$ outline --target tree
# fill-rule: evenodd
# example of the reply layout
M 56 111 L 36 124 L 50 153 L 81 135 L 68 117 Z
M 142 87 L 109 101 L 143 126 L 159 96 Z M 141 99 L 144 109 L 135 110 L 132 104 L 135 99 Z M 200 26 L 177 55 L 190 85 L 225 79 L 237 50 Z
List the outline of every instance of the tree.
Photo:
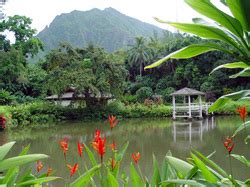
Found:
M 0 67 L 1 65 L 0 72 L 0 87 L 9 91 L 13 93 L 25 90 L 25 86 L 28 80 L 27 73 L 27 57 L 37 54 L 40 49 L 42 49 L 42 44 L 39 39 L 34 37 L 36 31 L 31 28 L 31 19 L 24 16 L 14 15 L 16 16 L 9 17 L 0 22 Z M 14 42 L 15 43 L 11 43 L 3 33 L 7 33 L 5 31 L 11 32 L 15 35 Z
M 128 58 L 129 62 L 131 65 L 135 65 L 139 64 L 140 68 L 140 76 L 142 76 L 143 70 L 143 68 L 146 62 L 150 60 L 150 50 L 147 46 L 145 38 L 141 37 L 136 37 L 135 40 L 135 44 L 129 49 L 128 54 Z
M 42 42 L 39 39 L 34 37 L 36 30 L 31 28 L 32 19 L 28 18 L 29 17 L 16 15 L 14 16 L 8 17 L 8 19 L 4 20 L 0 23 L 0 32 L 6 31 L 10 32 L 14 32 L 13 33 L 15 37 L 15 43 L 11 46 L 13 47 L 17 50 L 21 50 L 23 55 L 26 57 L 30 56 L 29 55 L 33 56 L 37 54 L 41 48 L 42 50 L 43 48 Z M 7 42 L 10 46 L 10 41 L 6 40 L 6 36 L 0 34 L 1 38 L 0 46 L 1 48 L 6 50 L 7 48 L 5 47 Z
M 250 28 L 250 13 L 248 10 L 250 6 L 250 0 L 229 0 L 223 1 L 224 5 L 227 5 L 233 16 L 227 14 L 219 9 L 213 4 L 208 0 L 202 0 L 198 1 L 194 0 L 185 0 L 186 3 L 192 8 L 204 16 L 208 17 L 216 22 L 216 24 L 211 24 L 200 18 L 193 19 L 194 23 L 193 24 L 185 23 L 168 22 L 157 19 L 160 23 L 166 23 L 184 32 L 187 32 L 204 38 L 209 39 L 220 41 L 230 49 L 230 50 L 221 46 L 216 43 L 207 42 L 199 44 L 192 44 L 177 51 L 168 55 L 160 60 L 146 67 L 146 69 L 156 67 L 166 61 L 170 59 L 185 59 L 193 57 L 211 51 L 218 50 L 227 53 L 237 60 L 236 62 L 232 62 L 228 64 L 224 64 L 214 69 L 214 71 L 221 68 L 240 69 L 244 69 L 231 77 L 235 78 L 241 76 L 250 76 L 250 34 L 249 36 Z M 250 90 L 246 90 L 237 93 L 224 96 L 217 101 L 210 109 L 211 111 L 215 109 L 224 105 L 229 99 L 233 99 L 237 100 L 244 97 L 250 95 Z
M 113 62 L 111 57 L 101 48 L 90 46 L 86 48 L 82 49 L 76 49 L 68 44 L 63 44 L 57 49 L 49 53 L 46 58 L 46 62 L 42 65 L 48 71 L 47 83 L 49 90 L 56 94 L 61 94 L 70 87 L 74 87 L 76 91 L 76 94 L 80 94 L 84 95 L 84 99 L 86 103 L 88 108 L 91 108 L 98 105 L 102 105 L 106 104 L 105 96 L 112 94 L 117 96 L 123 92 L 126 75 L 126 71 L 122 65 L 118 63 Z M 98 95 L 101 96 L 99 100 L 97 97 Z

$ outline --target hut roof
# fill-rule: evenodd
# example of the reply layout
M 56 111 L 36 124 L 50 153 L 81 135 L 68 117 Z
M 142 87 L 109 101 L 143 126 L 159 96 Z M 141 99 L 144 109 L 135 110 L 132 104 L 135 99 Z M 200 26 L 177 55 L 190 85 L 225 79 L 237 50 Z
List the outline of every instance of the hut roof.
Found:
M 200 91 L 197 91 L 197 90 L 185 87 L 186 88 L 179 89 L 181 90 L 176 91 L 171 94 L 172 96 L 176 96 L 181 95 L 179 96 L 192 95 L 205 95 L 205 93 Z
M 47 100 L 67 100 L 82 99 L 86 97 L 82 94 L 81 94 L 74 96 L 74 92 L 67 92 L 61 95 L 62 96 L 54 95 L 46 97 Z M 95 95 L 93 94 L 91 94 L 90 97 L 101 99 L 100 98 L 110 99 L 114 97 L 113 96 L 112 94 L 102 94 L 101 96 L 101 93 L 99 93 Z

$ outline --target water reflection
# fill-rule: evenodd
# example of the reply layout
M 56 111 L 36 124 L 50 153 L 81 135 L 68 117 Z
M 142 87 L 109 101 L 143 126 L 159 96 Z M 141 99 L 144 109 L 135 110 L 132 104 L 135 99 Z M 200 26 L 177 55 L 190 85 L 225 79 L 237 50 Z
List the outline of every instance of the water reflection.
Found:
M 173 121 L 172 131 L 173 141 L 175 144 L 177 141 L 184 141 L 186 142 L 188 138 L 190 144 L 192 143 L 192 139 L 196 139 L 198 138 L 201 142 L 203 139 L 203 134 L 212 130 L 216 127 L 214 117 L 210 117 L 212 118 L 207 118 L 202 120 L 186 121 Z

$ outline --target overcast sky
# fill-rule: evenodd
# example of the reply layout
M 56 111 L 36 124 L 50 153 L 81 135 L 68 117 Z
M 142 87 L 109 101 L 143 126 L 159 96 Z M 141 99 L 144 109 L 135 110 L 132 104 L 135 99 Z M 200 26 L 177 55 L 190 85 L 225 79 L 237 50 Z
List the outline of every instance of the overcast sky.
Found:
M 8 0 L 5 6 L 5 11 L 4 11 L 7 16 L 11 16 L 16 14 L 20 15 L 24 15 L 32 18 L 33 22 L 33 28 L 37 29 L 38 32 L 42 30 L 45 26 L 50 24 L 52 22 L 56 15 L 59 15 L 63 13 L 68 13 L 74 10 L 78 10 L 85 11 L 94 8 L 104 9 L 105 8 L 110 7 L 114 8 L 123 13 L 131 17 L 133 17 L 145 22 L 151 23 L 163 28 L 169 29 L 170 28 L 162 24 L 157 23 L 152 17 L 157 17 L 164 20 L 172 21 L 187 22 L 191 22 L 193 17 L 199 17 L 199 15 L 187 5 L 184 2 L 184 0 Z

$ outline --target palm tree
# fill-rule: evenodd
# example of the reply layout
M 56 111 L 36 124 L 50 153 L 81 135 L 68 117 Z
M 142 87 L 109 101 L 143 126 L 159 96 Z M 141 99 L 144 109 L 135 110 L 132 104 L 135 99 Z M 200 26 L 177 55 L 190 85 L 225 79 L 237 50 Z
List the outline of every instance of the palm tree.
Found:
M 139 64 L 140 66 L 140 76 L 142 76 L 142 74 L 145 63 L 146 62 L 150 60 L 150 52 L 149 48 L 148 48 L 146 43 L 146 39 L 142 37 L 136 37 L 135 40 L 135 44 L 129 49 L 128 54 L 128 59 L 130 64 L 133 65 Z

